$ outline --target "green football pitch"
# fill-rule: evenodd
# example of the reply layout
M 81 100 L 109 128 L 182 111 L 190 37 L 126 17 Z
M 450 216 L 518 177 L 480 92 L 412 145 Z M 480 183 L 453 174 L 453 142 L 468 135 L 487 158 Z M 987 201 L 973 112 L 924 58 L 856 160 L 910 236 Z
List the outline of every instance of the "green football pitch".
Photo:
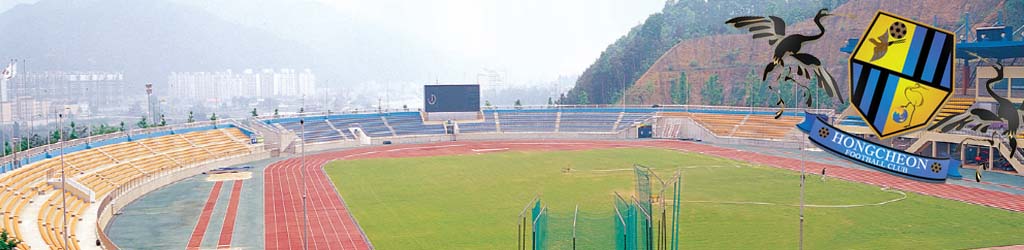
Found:
M 798 229 L 799 177 L 800 173 L 720 158 L 661 149 L 638 148 L 551 152 L 507 152 L 470 155 L 336 161 L 326 165 L 326 171 L 374 246 L 380 249 L 515 249 L 517 242 L 517 216 L 531 199 L 539 194 L 552 215 L 552 230 L 569 231 L 569 218 L 577 204 L 584 219 L 577 227 L 578 237 L 586 239 L 578 249 L 612 249 L 613 191 L 627 196 L 632 194 L 634 185 L 633 163 L 655 168 L 659 176 L 668 177 L 680 168 L 683 176 L 680 240 L 681 249 L 793 249 L 798 245 Z M 811 176 L 807 180 L 807 205 L 857 205 L 890 202 L 883 205 L 845 207 L 806 207 L 805 247 L 811 249 L 957 249 L 1024 244 L 1024 214 L 909 193 L 888 191 L 869 185 Z M 554 241 L 568 239 L 559 233 L 552 233 Z M 555 242 L 551 246 L 567 246 L 566 242 Z

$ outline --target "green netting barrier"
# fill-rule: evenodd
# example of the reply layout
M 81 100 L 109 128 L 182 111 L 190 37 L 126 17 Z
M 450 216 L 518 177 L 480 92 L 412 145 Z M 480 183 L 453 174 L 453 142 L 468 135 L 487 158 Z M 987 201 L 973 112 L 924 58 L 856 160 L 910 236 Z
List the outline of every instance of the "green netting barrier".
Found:
M 535 237 L 533 243 L 533 249 L 541 250 L 548 249 L 546 243 L 548 242 L 549 230 L 548 226 L 549 214 L 546 207 L 541 208 L 539 200 L 534 210 L 534 214 L 533 228 Z
M 639 226 L 639 235 L 637 236 L 640 241 L 639 245 L 640 249 L 653 250 L 654 246 L 654 233 L 652 213 L 651 177 L 649 168 L 635 164 L 636 186 L 636 199 L 638 216 Z
M 680 218 L 680 210 L 682 178 L 681 174 L 677 171 L 674 182 L 673 187 L 673 199 L 672 226 L 672 230 L 670 246 L 671 250 L 679 250 L 679 224 L 681 223 Z
M 616 214 L 616 218 L 614 218 L 616 242 L 616 249 L 631 250 L 637 249 L 637 231 L 636 226 L 637 222 L 636 217 L 637 215 L 635 203 L 626 200 L 616 193 L 614 197 L 614 206 Z
M 535 237 L 536 239 L 534 222 L 536 217 L 536 210 L 539 209 L 540 203 L 539 197 L 534 197 L 523 209 L 519 214 L 517 220 L 517 250 L 533 249 L 535 246 Z
M 616 239 L 620 237 L 615 237 L 614 225 L 617 220 L 615 214 L 605 213 L 590 213 L 582 211 L 576 215 L 575 239 L 575 249 L 607 249 L 616 244 Z
M 518 217 L 519 249 L 523 250 L 566 249 L 608 249 L 614 245 L 614 249 L 631 250 L 678 250 L 679 241 L 680 201 L 682 178 L 679 170 L 666 182 L 648 167 L 636 165 L 634 171 L 636 178 L 636 196 L 624 197 L 616 192 L 613 196 L 613 209 L 594 212 L 581 210 L 578 206 L 571 212 L 552 212 L 537 197 L 530 201 Z M 652 184 L 657 186 L 652 190 Z

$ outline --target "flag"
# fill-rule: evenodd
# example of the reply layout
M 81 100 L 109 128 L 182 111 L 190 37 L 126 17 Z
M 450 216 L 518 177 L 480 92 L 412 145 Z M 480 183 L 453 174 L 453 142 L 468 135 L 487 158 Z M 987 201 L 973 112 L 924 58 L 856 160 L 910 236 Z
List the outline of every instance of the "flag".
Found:
M 11 61 L 3 70 L 0 74 L 4 80 L 8 80 L 14 77 L 15 69 L 15 64 Z

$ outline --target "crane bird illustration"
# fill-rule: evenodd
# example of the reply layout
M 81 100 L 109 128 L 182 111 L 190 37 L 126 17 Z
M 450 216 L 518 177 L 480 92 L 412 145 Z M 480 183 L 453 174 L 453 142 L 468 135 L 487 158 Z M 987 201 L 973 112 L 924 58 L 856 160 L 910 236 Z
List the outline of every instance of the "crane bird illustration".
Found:
M 906 121 L 911 121 L 905 126 L 908 128 L 913 124 L 912 122 L 914 115 L 917 111 L 917 107 L 922 106 L 925 100 L 923 95 L 918 89 L 924 88 L 919 82 L 913 86 L 904 89 L 903 93 L 907 100 L 906 104 L 898 106 L 902 109 L 893 114 L 894 115 L 893 120 L 899 123 Z M 908 109 L 912 109 L 908 112 Z
M 1019 109 L 1008 99 L 999 95 L 993 90 L 992 86 L 1004 78 L 1003 70 L 1003 66 L 999 61 L 992 66 L 996 72 L 996 77 L 987 80 L 985 87 L 990 96 L 996 100 L 997 104 L 996 112 L 980 108 L 972 108 L 967 110 L 963 113 L 945 118 L 928 128 L 928 130 L 933 130 L 937 129 L 941 132 L 947 132 L 962 129 L 966 127 L 974 131 L 984 133 L 989 133 L 990 128 L 994 128 L 996 124 L 1005 124 L 1006 126 L 1001 133 L 994 131 L 990 133 L 999 135 L 1008 142 L 1011 152 L 1009 158 L 1013 158 L 1016 153 L 1018 145 L 1016 135 L 1024 117 L 1024 104 Z M 994 140 L 989 141 L 994 144 Z
M 889 47 L 896 44 L 900 44 L 905 42 L 904 38 L 907 32 L 907 28 L 905 24 L 901 22 L 894 22 L 889 28 L 887 32 L 884 33 L 877 38 L 870 38 L 869 40 L 874 46 L 872 58 L 869 60 L 872 62 L 882 58 L 887 52 Z M 891 36 L 895 40 L 889 41 Z
M 739 29 L 745 29 L 753 34 L 753 39 L 767 39 L 769 44 L 773 46 L 774 52 L 771 60 L 766 66 L 763 72 L 762 81 L 767 80 L 769 74 L 773 72 L 777 67 L 786 67 L 784 59 L 789 58 L 795 59 L 798 63 L 796 69 L 791 69 L 778 76 L 777 80 L 785 75 L 785 79 L 796 82 L 791 76 L 793 71 L 809 80 L 812 72 L 817 79 L 819 88 L 823 89 L 828 96 L 836 98 L 842 103 L 843 99 L 834 78 L 822 64 L 820 59 L 813 55 L 800 51 L 805 45 L 821 38 L 826 31 L 820 20 L 827 16 L 832 16 L 827 9 L 820 9 L 813 19 L 820 32 L 814 35 L 792 34 L 786 34 L 786 22 L 777 16 L 762 17 L 758 16 L 742 16 L 729 19 L 725 23 Z M 811 105 L 812 99 L 809 91 L 805 91 L 807 107 Z M 800 84 L 805 90 L 809 90 L 808 86 Z M 784 103 L 780 97 L 780 103 Z

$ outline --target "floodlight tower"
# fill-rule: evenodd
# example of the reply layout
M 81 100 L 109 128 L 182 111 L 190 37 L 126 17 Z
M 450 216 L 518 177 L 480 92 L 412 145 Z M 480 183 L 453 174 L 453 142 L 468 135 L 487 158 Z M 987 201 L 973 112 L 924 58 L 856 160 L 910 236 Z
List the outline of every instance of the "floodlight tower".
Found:
M 65 143 L 63 129 L 63 118 L 68 109 L 65 106 L 62 114 L 59 110 L 57 120 L 60 148 L 61 172 L 60 170 L 61 178 L 61 182 L 62 216 L 63 223 L 62 226 L 63 235 L 62 236 L 65 249 L 69 246 L 69 241 L 67 217 L 66 183 L 64 151 Z
M 303 229 L 302 233 L 303 241 L 303 250 L 308 249 L 308 222 L 307 199 L 307 194 L 308 194 L 306 182 L 306 168 L 305 149 L 305 145 L 304 114 L 304 96 L 303 94 L 302 107 L 302 112 L 300 112 L 300 119 L 301 135 L 300 139 L 302 144 L 301 145 L 301 164 L 300 168 L 302 183 L 302 197 L 303 219 Z

